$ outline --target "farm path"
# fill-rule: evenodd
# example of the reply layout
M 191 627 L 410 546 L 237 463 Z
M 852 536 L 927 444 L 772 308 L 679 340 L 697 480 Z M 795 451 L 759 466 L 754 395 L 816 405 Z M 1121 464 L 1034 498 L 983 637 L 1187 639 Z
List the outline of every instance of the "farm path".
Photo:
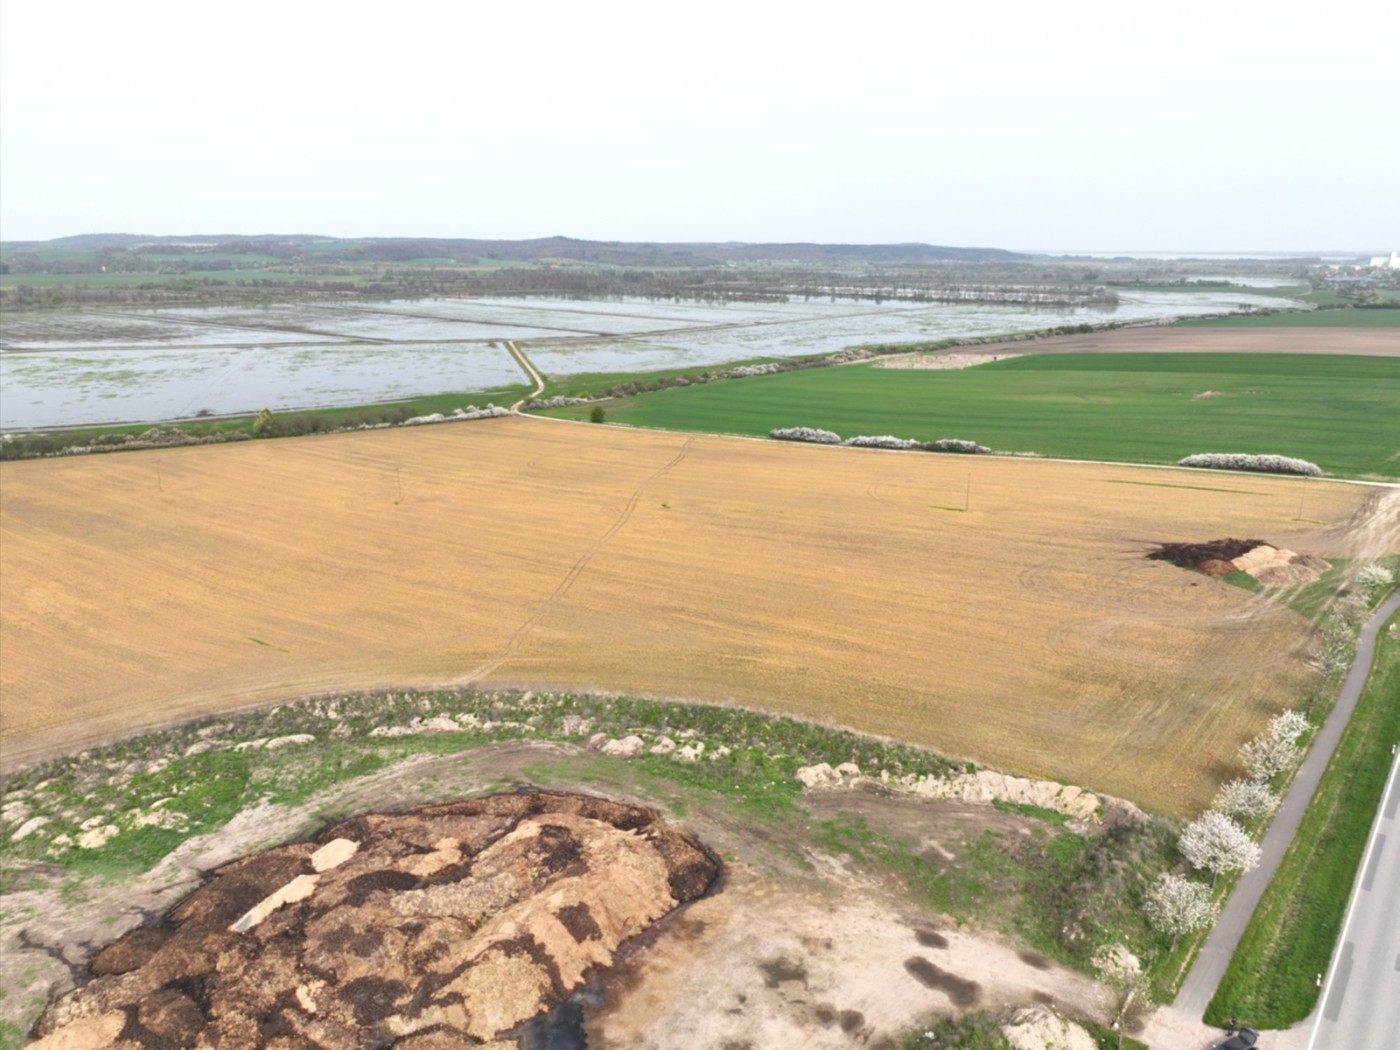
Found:
M 618 516 L 590 547 L 576 560 L 553 590 L 515 630 L 500 651 L 453 684 L 466 685 L 479 681 L 513 656 L 536 626 L 565 596 L 593 559 L 630 520 L 643 494 L 648 487 L 665 476 L 683 461 L 696 438 L 692 437 L 684 442 L 675 456 L 643 481 L 634 491 Z
M 506 346 L 511 355 L 527 374 L 535 382 L 535 388 L 528 397 L 514 403 L 511 407 L 511 411 L 517 415 L 521 414 L 521 407 L 526 400 L 538 397 L 544 389 L 544 382 L 541 376 L 526 356 L 512 340 L 506 340 Z
M 1172 1005 L 1172 1011 L 1192 1019 L 1202 1017 L 1258 904 L 1295 833 L 1347 725 L 1370 672 L 1376 639 L 1382 626 L 1400 607 L 1400 590 L 1385 600 L 1362 630 L 1354 660 L 1334 708 L 1317 737 L 1261 843 L 1263 853 L 1260 866 L 1242 876 Z

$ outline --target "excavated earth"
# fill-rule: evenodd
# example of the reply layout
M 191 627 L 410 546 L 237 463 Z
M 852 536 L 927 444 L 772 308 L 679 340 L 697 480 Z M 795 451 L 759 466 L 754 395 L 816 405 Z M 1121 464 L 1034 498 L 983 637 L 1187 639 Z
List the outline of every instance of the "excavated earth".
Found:
M 1165 560 L 1177 566 L 1217 577 L 1242 572 L 1249 574 L 1265 586 L 1284 587 L 1311 583 L 1330 567 L 1325 560 L 1310 554 L 1303 554 L 1277 547 L 1263 540 L 1226 538 L 1198 543 L 1163 543 L 1145 557 L 1151 560 Z
M 591 797 L 539 792 L 481 798 L 341 821 L 310 841 L 273 848 L 221 866 L 157 924 L 138 927 L 97 953 L 92 964 L 93 979 L 50 1007 L 36 1027 L 40 1047 L 396 1047 L 429 1049 L 513 1045 L 521 1026 L 558 1005 L 596 968 L 611 966 L 621 947 L 678 906 L 703 896 L 721 872 L 716 855 L 687 836 L 658 824 L 655 809 Z

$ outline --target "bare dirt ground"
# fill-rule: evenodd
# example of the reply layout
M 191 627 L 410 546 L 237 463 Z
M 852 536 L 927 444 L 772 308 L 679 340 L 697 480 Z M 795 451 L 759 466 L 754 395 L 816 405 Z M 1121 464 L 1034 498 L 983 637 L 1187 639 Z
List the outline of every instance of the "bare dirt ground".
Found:
M 178 719 L 325 691 L 469 681 L 731 701 L 845 724 L 1041 779 L 1064 779 L 1163 811 L 1190 816 L 1209 800 L 1238 747 L 1309 680 L 1310 628 L 1295 613 L 1239 589 L 1142 558 L 1156 543 L 1245 534 L 1310 555 L 1345 551 L 1370 519 L 1352 520 L 1369 491 L 1360 486 L 1308 481 L 1308 522 L 1297 521 L 1297 480 L 1086 464 L 866 452 L 502 418 L 450 426 L 0 465 L 0 745 L 8 762 L 24 762 Z
M 977 353 L 944 351 L 936 353 L 920 353 L 880 358 L 873 365 L 878 368 L 913 370 L 953 370 L 971 367 L 990 362 L 1022 356 L 1018 354 L 1006 353 Z
M 878 1045 L 935 1015 L 1013 1005 L 1053 1004 L 1070 1015 L 1102 1018 L 1093 981 L 921 907 L 889 878 L 824 853 L 800 824 L 777 830 L 723 812 L 692 810 L 665 819 L 725 857 L 723 887 L 668 917 L 596 983 L 602 996 L 588 1018 L 589 1046 L 708 1050 L 718 1046 L 841 1048 Z M 297 807 L 265 806 L 246 812 L 218 833 L 191 841 L 149 875 L 119 885 L 93 884 L 90 896 L 34 887 L 8 894 L 0 931 L 4 978 L 15 998 L 61 991 L 86 977 L 86 963 L 101 946 L 165 911 L 195 885 L 201 872 L 314 829 L 330 836 L 328 815 L 352 813 L 367 803 L 381 811 L 500 788 L 503 784 L 550 781 L 584 775 L 570 751 L 549 745 L 516 744 L 490 748 L 465 756 L 416 758 Z M 846 813 L 861 817 L 874 832 L 922 839 L 933 850 L 970 832 L 1028 833 L 1030 819 L 983 806 L 886 796 L 847 790 L 810 792 L 805 802 L 814 820 Z M 675 796 L 639 797 L 625 762 L 616 762 L 586 787 L 628 803 L 673 808 Z
M 1037 339 L 1031 344 L 1024 342 L 991 343 L 949 349 L 948 354 L 1102 353 L 1189 352 L 1216 353 L 1283 353 L 1382 356 L 1400 356 L 1400 328 L 1297 328 L 1275 327 L 1245 328 L 1181 328 L 1169 326 L 1149 326 Z

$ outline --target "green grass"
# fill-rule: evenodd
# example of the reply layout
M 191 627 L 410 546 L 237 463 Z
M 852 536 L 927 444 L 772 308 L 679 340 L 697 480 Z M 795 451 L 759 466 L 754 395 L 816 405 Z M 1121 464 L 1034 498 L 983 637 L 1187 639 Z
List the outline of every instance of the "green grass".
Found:
M 799 425 L 830 429 L 844 436 L 884 434 L 928 440 L 944 437 L 971 439 L 1000 450 L 1069 458 L 1168 464 L 1195 452 L 1234 451 L 1283 454 L 1311 460 L 1334 476 L 1395 479 L 1400 473 L 1400 365 L 1400 358 L 1308 355 L 1204 354 L 1029 355 L 957 371 L 894 370 L 867 364 L 806 370 L 648 393 L 607 403 L 608 421 L 674 430 L 766 435 L 772 428 Z M 588 405 L 549 413 L 571 418 L 586 418 Z M 1200 398 L 1206 390 L 1223 395 Z
M 708 365 L 634 373 L 585 373 L 555 376 L 543 375 L 545 387 L 541 397 L 563 396 L 567 397 L 602 396 L 613 390 L 630 387 L 647 388 L 664 386 L 677 381 L 684 381 L 683 385 L 695 381 L 708 379 L 711 374 L 743 365 L 774 363 L 790 364 L 802 358 L 788 358 L 760 357 L 732 362 L 719 366 Z M 521 347 L 528 357 L 529 349 L 527 344 Z
M 1255 914 L 1205 1015 L 1208 1023 L 1221 1024 L 1233 1014 L 1260 1028 L 1285 1028 L 1306 1018 L 1313 1011 L 1320 993 L 1315 977 L 1327 970 L 1358 869 L 1391 766 L 1391 746 L 1400 734 L 1400 643 L 1383 630 L 1368 685 L 1298 831 Z M 1400 623 L 1399 615 L 1390 621 L 1390 629 Z
M 1246 590 L 1257 592 L 1263 590 L 1263 585 L 1253 576 L 1247 572 L 1239 571 L 1219 577 L 1225 582 Z
M 1062 827 L 1069 822 L 1070 818 L 1067 814 L 1037 806 L 1000 800 L 994 800 L 992 804 L 993 808 L 1000 812 L 1025 816 L 1056 826 Z

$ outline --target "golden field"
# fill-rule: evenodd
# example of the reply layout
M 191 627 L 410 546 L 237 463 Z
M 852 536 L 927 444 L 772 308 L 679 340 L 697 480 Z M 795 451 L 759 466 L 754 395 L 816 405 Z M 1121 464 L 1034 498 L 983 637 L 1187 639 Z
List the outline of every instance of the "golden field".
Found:
M 1021 773 L 1076 782 L 1168 813 L 1193 814 L 1234 770 L 1234 751 L 1308 680 L 1309 628 L 1301 618 L 1261 596 L 1142 557 L 1154 542 L 1250 536 L 1311 553 L 1347 553 L 1344 523 L 1371 492 L 1362 486 L 1153 469 L 819 447 L 511 418 L 463 424 L 0 465 L 0 744 L 10 765 L 177 719 L 318 692 L 473 681 L 730 701 L 842 723 Z

